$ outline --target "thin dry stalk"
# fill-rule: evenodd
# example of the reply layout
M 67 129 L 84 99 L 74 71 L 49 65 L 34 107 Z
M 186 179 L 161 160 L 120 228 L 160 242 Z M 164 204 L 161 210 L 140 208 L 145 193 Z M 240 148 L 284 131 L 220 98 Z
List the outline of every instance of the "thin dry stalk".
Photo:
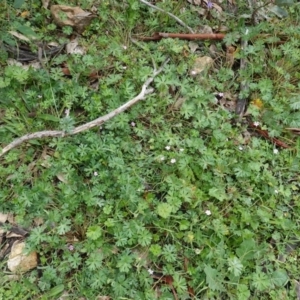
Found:
M 0 154 L 0 158 L 2 156 L 12 149 L 20 145 L 25 142 L 30 140 L 43 138 L 48 137 L 63 137 L 77 134 L 81 132 L 85 131 L 100 125 L 111 119 L 116 116 L 125 111 L 138 102 L 144 99 L 147 95 L 152 93 L 154 90 L 153 88 L 149 87 L 152 82 L 157 75 L 161 73 L 166 65 L 170 61 L 167 59 L 158 70 L 154 69 L 152 77 L 148 78 L 142 86 L 140 93 L 135 97 L 116 109 L 107 114 L 87 123 L 74 128 L 74 129 L 69 132 L 61 131 L 63 130 L 49 131 L 43 131 L 31 133 L 25 135 L 15 140 L 2 149 Z

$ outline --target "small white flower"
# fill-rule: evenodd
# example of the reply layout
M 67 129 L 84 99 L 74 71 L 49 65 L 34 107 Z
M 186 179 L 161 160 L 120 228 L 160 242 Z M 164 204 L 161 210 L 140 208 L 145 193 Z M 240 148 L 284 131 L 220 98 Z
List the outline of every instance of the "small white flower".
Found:
M 182 148 L 180 148 L 179 151 L 182 152 L 185 150 Z
M 70 111 L 70 109 L 66 109 L 65 112 L 65 114 L 68 118 Z
M 136 126 L 136 123 L 135 122 L 131 122 L 131 126 L 134 127 Z
M 221 93 L 218 93 L 219 98 L 220 97 L 224 97 L 224 93 L 223 92 L 219 92 Z
M 205 213 L 205 214 L 209 216 L 210 214 L 211 216 L 211 211 L 210 210 L 206 210 Z
M 170 162 L 173 164 L 176 162 L 176 159 L 173 158 L 173 160 L 172 158 Z
M 239 146 L 239 150 L 242 151 L 243 149 L 243 147 L 241 146 Z
M 274 154 L 278 154 L 279 153 L 278 149 L 274 148 L 273 152 Z
M 201 252 L 201 250 L 197 248 L 195 250 L 195 254 L 200 254 Z
M 166 150 L 170 150 L 171 147 L 169 145 L 165 147 Z
M 124 45 L 122 46 L 125 51 L 127 48 L 127 47 L 128 46 Z
M 164 161 L 165 159 L 164 155 L 163 157 L 162 155 L 160 158 L 161 161 Z
M 261 124 L 257 121 L 256 121 L 252 124 L 256 127 L 260 125 Z
M 194 70 L 192 70 L 191 73 L 191 75 L 196 75 L 198 73 Z
M 150 275 L 151 275 L 155 272 L 153 270 L 149 268 L 148 270 L 147 270 Z
M 42 97 L 42 95 L 38 95 L 38 98 L 41 99 Z
M 122 69 L 126 70 L 127 68 L 127 66 L 123 66 Z
M 93 174 L 95 175 L 93 176 L 98 176 L 98 172 L 95 171 Z
M 279 192 L 276 188 L 274 192 L 276 193 L 274 194 L 276 194 L 280 193 Z

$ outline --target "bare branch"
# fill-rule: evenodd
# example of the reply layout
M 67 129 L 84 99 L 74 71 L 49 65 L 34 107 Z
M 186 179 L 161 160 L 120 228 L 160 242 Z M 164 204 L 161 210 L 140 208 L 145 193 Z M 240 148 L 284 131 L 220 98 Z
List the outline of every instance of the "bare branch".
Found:
M 181 20 L 177 17 L 171 13 L 168 12 L 150 3 L 144 0 L 141 0 L 139 1 L 150 7 L 157 10 L 167 14 L 168 15 L 174 19 L 181 25 L 186 28 L 192 33 L 194 33 L 193 29 L 188 26 Z
M 2 149 L 1 154 L 0 152 L 0 157 L 12 149 L 18 146 L 27 141 L 34 139 L 38 139 L 46 137 L 61 137 L 73 135 L 90 129 L 100 125 L 109 120 L 128 109 L 139 101 L 145 99 L 146 96 L 155 90 L 149 86 L 153 81 L 156 76 L 161 73 L 166 65 L 170 61 L 167 59 L 158 70 L 154 70 L 152 77 L 148 78 L 142 86 L 140 93 L 135 97 L 116 109 L 107 114 L 96 119 L 88 123 L 79 126 L 68 132 L 58 130 L 54 131 L 43 131 L 27 134 L 15 140 Z

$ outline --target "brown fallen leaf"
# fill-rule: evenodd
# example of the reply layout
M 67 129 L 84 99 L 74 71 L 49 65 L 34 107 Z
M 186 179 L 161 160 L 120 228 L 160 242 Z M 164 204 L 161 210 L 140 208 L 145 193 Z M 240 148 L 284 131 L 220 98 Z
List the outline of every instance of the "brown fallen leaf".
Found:
M 4 223 L 6 222 L 8 218 L 8 214 L 6 213 L 4 213 L 0 212 L 0 224 L 1 222 Z
M 91 13 L 83 10 L 79 7 L 72 7 L 64 5 L 52 5 L 50 9 L 53 18 L 55 23 L 61 27 L 66 26 L 70 26 L 74 28 L 78 33 L 82 33 L 85 29 L 90 23 L 95 16 Z
M 37 253 L 35 252 L 31 252 L 30 254 L 24 255 L 23 251 L 25 247 L 25 243 L 23 242 L 19 243 L 19 241 L 16 241 L 13 245 L 7 264 L 9 270 L 14 273 L 21 272 L 26 272 L 36 267 L 37 265 Z
M 191 69 L 190 74 L 193 78 L 194 77 L 210 69 L 213 65 L 214 61 L 211 57 L 207 56 L 202 56 L 196 58 L 194 63 Z
M 225 65 L 226 67 L 231 69 L 234 63 L 235 57 L 234 57 L 236 48 L 232 46 L 228 46 L 226 52 L 226 61 Z
M 43 6 L 46 10 L 47 9 L 49 5 L 50 0 L 42 0 Z

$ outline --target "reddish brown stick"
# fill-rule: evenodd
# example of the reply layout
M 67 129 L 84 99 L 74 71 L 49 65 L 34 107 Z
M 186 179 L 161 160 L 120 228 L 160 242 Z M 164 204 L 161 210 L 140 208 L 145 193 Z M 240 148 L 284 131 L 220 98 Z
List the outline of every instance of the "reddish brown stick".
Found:
M 283 148 L 290 148 L 287 144 L 283 142 L 278 139 L 269 136 L 269 135 L 268 131 L 264 130 L 263 130 L 258 126 L 256 126 L 252 123 L 250 123 L 249 126 L 253 129 L 260 135 L 269 140 L 277 146 Z

